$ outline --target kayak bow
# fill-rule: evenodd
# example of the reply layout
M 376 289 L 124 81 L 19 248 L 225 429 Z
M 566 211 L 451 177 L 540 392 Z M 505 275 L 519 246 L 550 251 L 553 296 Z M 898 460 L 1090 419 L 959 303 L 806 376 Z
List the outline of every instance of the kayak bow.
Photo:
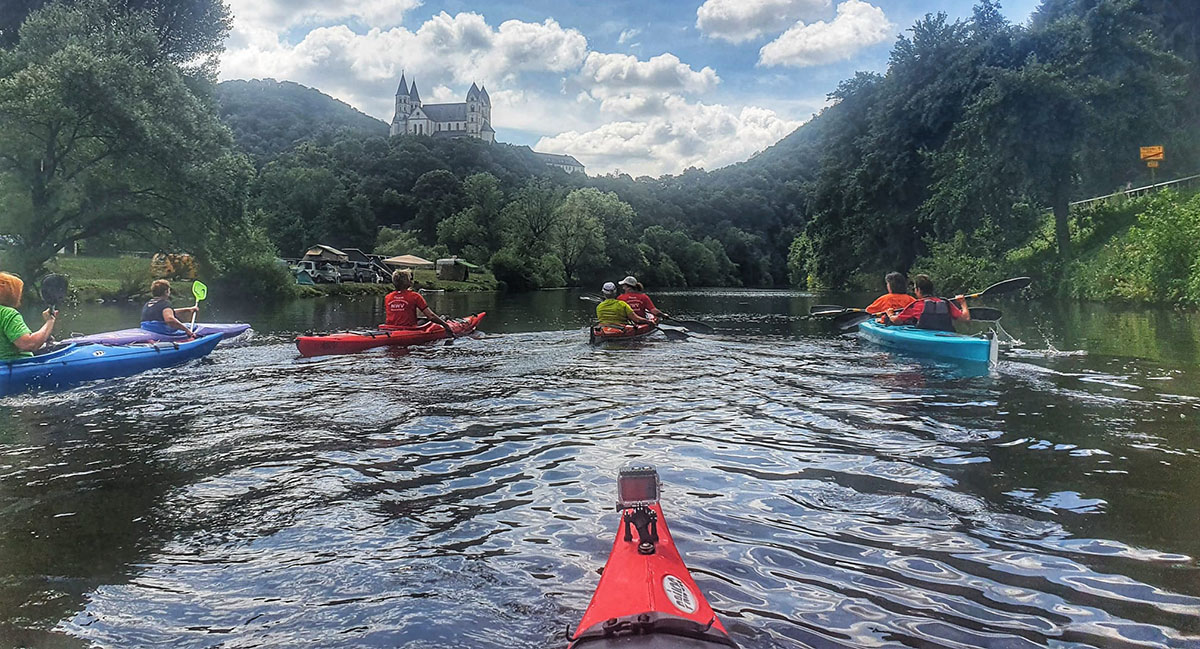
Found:
M 618 508 L 622 513 L 613 547 L 605 566 L 598 586 L 576 632 L 569 639 L 568 649 L 715 649 L 719 647 L 737 647 L 695 583 L 675 546 L 659 503 L 659 478 L 653 465 L 622 468 L 618 477 Z
M 404 329 L 379 329 L 364 331 L 298 336 L 295 341 L 300 354 L 307 357 L 311 356 L 353 353 L 376 347 L 389 346 L 409 346 L 438 340 L 448 337 L 442 325 L 430 322 L 417 327 Z M 446 319 L 456 336 L 467 334 L 475 330 L 478 324 L 485 316 L 485 311 L 465 318 Z
M 120 345 L 164 341 L 184 341 L 188 338 L 182 331 L 176 335 L 170 335 L 154 332 L 139 328 L 127 329 L 93 334 L 73 336 L 60 342 L 66 343 Z M 236 337 L 250 329 L 250 325 L 241 323 L 200 323 L 195 325 L 194 332 L 196 336 L 201 337 L 216 333 L 222 334 L 222 339 L 230 339 Z

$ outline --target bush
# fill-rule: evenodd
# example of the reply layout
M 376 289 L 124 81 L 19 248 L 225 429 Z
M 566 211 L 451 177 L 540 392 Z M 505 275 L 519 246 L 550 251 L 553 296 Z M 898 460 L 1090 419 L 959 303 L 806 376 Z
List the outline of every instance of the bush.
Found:
M 525 258 L 516 251 L 506 247 L 496 252 L 491 258 L 489 265 L 493 274 L 497 280 L 503 283 L 505 290 L 517 292 L 529 291 L 537 288 L 534 279 L 533 269 L 529 259 Z
M 252 299 L 267 300 L 293 296 L 297 294 L 295 278 L 285 262 L 278 258 L 277 251 L 264 230 L 258 227 L 248 227 L 238 236 L 230 237 L 213 256 L 212 266 L 217 275 L 214 283 L 224 293 Z
M 134 257 L 122 257 L 118 263 L 117 270 L 118 287 L 113 297 L 123 300 L 148 293 L 151 279 L 150 267 L 147 260 Z
M 981 240 L 978 235 L 970 237 L 959 230 L 951 240 L 944 242 L 930 242 L 930 253 L 917 259 L 909 273 L 910 277 L 922 273 L 931 276 L 939 294 L 949 295 L 981 289 L 1004 278 L 1008 271 L 997 261 L 999 256 L 990 251 L 990 246 Z

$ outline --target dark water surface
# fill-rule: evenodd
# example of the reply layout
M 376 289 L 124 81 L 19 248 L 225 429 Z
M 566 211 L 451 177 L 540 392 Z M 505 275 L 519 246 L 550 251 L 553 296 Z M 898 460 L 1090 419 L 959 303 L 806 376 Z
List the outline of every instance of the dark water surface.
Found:
M 432 307 L 455 315 L 487 309 L 482 335 L 453 344 L 300 361 L 291 340 L 297 332 L 378 322 L 378 300 L 308 300 L 275 307 L 216 304 L 203 319 L 252 322 L 256 331 L 246 343 L 221 346 L 206 362 L 68 391 L 0 399 L 0 647 L 564 647 L 563 629 L 579 622 L 618 527 L 613 507 L 615 470 L 635 458 L 659 464 L 671 529 L 700 586 L 742 647 L 1200 647 L 1200 323 L 1194 314 L 1004 303 L 1006 331 L 1027 343 L 988 374 L 892 355 L 803 319 L 809 304 L 850 298 L 781 292 L 731 291 L 655 295 L 661 307 L 708 320 L 722 329 L 718 335 L 618 349 L 592 349 L 585 344 L 588 307 L 569 291 L 518 296 L 433 295 Z M 64 328 L 88 332 L 123 327 L 137 317 L 133 306 L 88 306 L 64 321 Z

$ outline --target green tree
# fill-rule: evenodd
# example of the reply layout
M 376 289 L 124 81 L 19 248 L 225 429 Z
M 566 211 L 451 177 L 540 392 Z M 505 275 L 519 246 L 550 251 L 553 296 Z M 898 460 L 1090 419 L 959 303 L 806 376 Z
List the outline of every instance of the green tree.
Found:
M 544 179 L 534 179 L 527 182 L 516 194 L 511 202 L 501 211 L 501 223 L 503 238 L 507 246 L 514 250 L 526 250 L 529 255 L 539 257 L 550 250 L 552 233 L 561 215 L 558 208 L 564 198 L 562 190 Z
M 448 247 L 451 252 L 477 262 L 483 262 L 490 258 L 498 241 L 496 230 L 504 197 L 498 178 L 489 173 L 485 172 L 469 176 L 463 183 L 463 195 L 468 207 L 437 224 L 438 242 Z
M 21 238 L 16 266 L 29 279 L 36 279 L 55 252 L 70 243 L 113 231 L 137 229 L 172 232 L 183 246 L 203 246 L 201 236 L 212 231 L 213 221 L 242 218 L 246 178 L 251 171 L 244 157 L 233 152 L 229 133 L 209 105 L 194 93 L 170 57 L 159 48 L 160 38 L 146 14 L 118 12 L 111 3 L 97 1 L 68 6 L 52 5 L 31 14 L 21 28 L 19 41 L 12 49 L 0 51 L 0 184 L 13 189 L 0 195 L 0 209 L 9 231 Z

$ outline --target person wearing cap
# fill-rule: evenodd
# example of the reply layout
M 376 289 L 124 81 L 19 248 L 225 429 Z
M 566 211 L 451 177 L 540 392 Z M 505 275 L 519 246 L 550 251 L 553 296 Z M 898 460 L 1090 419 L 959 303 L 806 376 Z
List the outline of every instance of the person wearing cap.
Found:
M 636 323 L 652 324 L 650 320 L 636 313 L 628 302 L 617 298 L 617 286 L 611 282 L 606 282 L 601 289 L 604 299 L 596 306 L 596 316 L 599 324 L 623 326 L 631 322 Z
M 661 319 L 665 315 L 655 307 L 649 296 L 644 293 L 644 286 L 633 276 L 627 276 L 620 282 L 621 294 L 618 299 L 629 304 L 636 314 L 643 317 L 648 313 L 652 314 L 656 319 Z

